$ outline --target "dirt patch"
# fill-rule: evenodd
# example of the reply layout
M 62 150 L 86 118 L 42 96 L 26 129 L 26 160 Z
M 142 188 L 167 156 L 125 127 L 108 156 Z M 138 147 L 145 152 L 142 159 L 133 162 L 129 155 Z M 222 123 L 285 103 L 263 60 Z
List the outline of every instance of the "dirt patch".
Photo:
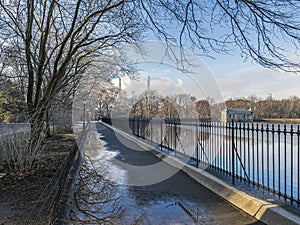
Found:
M 51 184 L 51 181 L 56 172 L 61 166 L 68 155 L 75 141 L 73 135 L 69 134 L 69 135 L 63 134 L 65 135 L 56 135 L 47 140 L 44 150 L 41 153 L 38 158 L 38 168 L 28 174 L 23 174 L 13 175 L 6 172 L 4 167 L 4 163 L 0 161 L 0 225 L 15 224 L 24 224 L 34 212 L 34 207 L 43 200 L 40 196 L 48 185 Z

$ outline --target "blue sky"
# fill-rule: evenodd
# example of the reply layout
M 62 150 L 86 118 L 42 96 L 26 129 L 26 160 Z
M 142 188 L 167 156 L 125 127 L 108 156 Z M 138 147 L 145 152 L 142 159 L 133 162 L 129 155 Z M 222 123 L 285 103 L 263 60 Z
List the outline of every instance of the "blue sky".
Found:
M 157 41 L 141 42 L 140 44 L 145 49 L 144 53 L 137 51 L 129 45 L 124 47 L 124 52 L 130 59 L 138 71 L 138 75 L 136 80 L 132 80 L 125 78 L 123 78 L 122 90 L 126 91 L 128 97 L 130 97 L 132 92 L 138 95 L 147 90 L 147 79 L 149 75 L 151 79 L 151 90 L 157 90 L 161 96 L 168 96 L 176 94 L 187 94 L 194 96 L 198 99 L 204 99 L 208 97 L 220 100 L 222 100 L 220 89 L 215 78 L 207 67 L 200 58 L 196 56 L 192 53 L 185 49 L 184 48 L 184 53 L 187 60 L 180 63 L 176 60 L 180 60 L 181 48 L 176 45 L 172 46 L 172 54 L 166 56 L 165 53 L 166 47 L 164 43 Z M 176 68 L 178 68 L 184 68 L 184 73 Z M 114 80 L 115 85 L 118 85 L 118 81 Z
M 252 95 L 265 99 L 270 92 L 275 99 L 288 98 L 291 96 L 296 96 L 300 97 L 300 74 L 289 73 L 281 71 L 277 71 L 265 68 L 254 62 L 252 63 L 248 61 L 244 62 L 242 58 L 238 56 L 226 55 L 228 56 L 216 56 L 216 59 L 202 58 L 202 59 L 213 73 L 220 87 L 223 97 L 225 98 L 246 97 Z
M 214 59 L 207 57 L 199 56 L 200 60 L 207 66 L 218 85 L 223 99 L 253 96 L 264 99 L 271 93 L 274 99 L 288 98 L 292 96 L 296 96 L 300 97 L 300 74 L 293 74 L 264 68 L 249 59 L 245 63 L 245 59 L 241 57 L 241 54 L 238 46 L 231 46 L 230 55 L 220 55 L 212 52 Z M 230 32 L 228 24 L 225 19 L 221 20 L 217 23 L 210 24 L 211 11 L 214 4 L 210 4 L 209 2 L 202 2 L 207 8 L 203 15 L 195 15 L 198 19 L 202 18 L 204 23 L 201 23 L 204 29 L 207 29 L 207 36 L 213 36 L 222 40 L 222 37 Z M 282 38 L 282 33 L 278 32 L 276 34 L 269 37 L 279 46 L 288 51 L 293 58 L 294 46 L 291 44 L 286 43 L 286 39 Z M 161 20 L 162 25 L 166 27 L 171 36 L 178 37 L 178 34 L 182 25 L 178 21 L 174 20 L 172 24 L 169 20 L 166 24 Z M 251 37 L 253 40 L 253 44 L 255 45 L 258 35 L 253 27 L 247 32 L 247 37 Z M 157 39 L 152 30 L 148 30 L 145 34 L 146 39 L 151 40 Z M 148 67 L 148 72 L 144 70 L 144 74 L 156 73 L 155 68 L 151 68 L 151 73 Z M 291 12 L 289 8 L 281 8 L 281 11 L 287 13 Z M 162 52 L 161 48 L 154 48 L 152 52 Z M 251 28 L 251 23 L 245 24 L 245 28 Z M 188 89 L 192 92 L 195 92 L 191 84 Z M 183 41 L 183 43 L 191 44 L 188 39 Z M 187 81 L 183 79 L 183 83 L 189 86 Z M 218 16 L 215 21 L 213 16 L 211 19 L 215 22 L 218 21 Z M 248 20 L 242 20 L 246 23 Z
M 192 95 L 199 99 L 210 97 L 217 101 L 221 101 L 232 98 L 255 96 L 261 99 L 265 99 L 271 93 L 274 99 L 288 98 L 292 96 L 296 96 L 300 97 L 300 74 L 295 74 L 272 70 L 263 67 L 254 62 L 246 61 L 246 63 L 237 51 L 230 55 L 215 55 L 215 60 L 208 57 L 199 57 L 192 54 L 190 58 L 193 63 L 197 64 L 191 74 L 179 72 L 176 68 L 176 64 L 167 59 L 161 60 L 164 54 L 164 48 L 154 41 L 146 44 L 147 56 L 141 56 L 135 53 L 129 53 L 136 63 L 136 67 L 139 71 L 139 76 L 138 80 L 134 81 L 127 79 L 123 79 L 123 83 L 122 87 L 130 96 L 133 91 L 137 94 L 147 90 L 147 77 L 151 76 L 151 89 L 157 90 L 164 95 L 170 95 L 178 93 L 184 93 Z M 118 81 L 113 82 L 118 86 Z M 187 54 L 191 54 L 187 49 Z M 161 61 L 164 61 L 162 65 Z

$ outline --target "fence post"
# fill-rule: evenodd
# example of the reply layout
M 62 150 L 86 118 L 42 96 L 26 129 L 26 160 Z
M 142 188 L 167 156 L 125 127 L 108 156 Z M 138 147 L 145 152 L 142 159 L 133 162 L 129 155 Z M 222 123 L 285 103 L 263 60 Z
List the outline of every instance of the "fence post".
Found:
M 234 151 L 235 153 L 234 135 L 234 120 L 232 119 L 231 127 L 232 131 L 231 129 L 232 133 L 231 131 L 232 139 L 232 184 L 236 183 L 235 182 L 235 173 L 234 175 L 235 167 L 235 159 L 234 155 L 235 157 Z
M 153 134 L 153 129 L 152 124 L 153 120 L 152 123 L 150 119 L 150 133 L 151 137 L 150 135 L 151 139 L 150 137 L 151 141 L 151 146 L 153 143 L 153 136 L 152 132 Z
M 196 161 L 196 166 L 199 167 L 199 155 L 198 146 L 199 148 L 198 143 L 198 126 L 196 123 L 196 157 L 197 163 Z
M 174 144 L 174 148 L 175 152 L 177 148 L 177 141 L 176 143 L 177 139 L 177 124 L 175 121 L 175 131 Z
M 160 131 L 161 136 L 161 152 L 162 150 L 163 145 L 162 147 L 163 144 L 163 140 L 162 127 L 162 122 L 161 122 L 160 126 L 161 130 L 160 128 L 161 132 Z

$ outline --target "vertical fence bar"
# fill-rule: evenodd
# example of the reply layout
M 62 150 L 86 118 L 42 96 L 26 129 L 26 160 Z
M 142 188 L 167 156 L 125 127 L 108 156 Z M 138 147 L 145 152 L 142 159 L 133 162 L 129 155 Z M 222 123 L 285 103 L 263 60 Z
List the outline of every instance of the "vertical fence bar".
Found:
M 142 119 L 139 119 L 139 137 L 142 137 Z
M 258 188 L 259 188 L 259 175 L 260 177 L 259 168 L 259 131 L 258 124 L 256 124 L 256 165 L 257 169 L 256 172 L 257 178 L 257 182 L 256 180 Z
M 222 142 L 223 138 L 222 140 L 222 126 L 221 122 L 218 122 L 218 129 L 217 127 L 218 131 L 219 140 L 219 144 L 218 148 L 219 152 L 218 156 L 219 154 L 220 167 L 220 171 L 223 171 L 223 160 L 224 154 L 223 156 Z
M 136 135 L 136 119 L 132 119 L 131 122 L 132 120 L 132 129 L 133 135 L 137 136 Z
M 299 167 L 300 163 L 300 125 L 298 125 L 297 128 L 297 204 L 299 208 L 300 205 L 300 165 Z
M 170 142 L 169 140 L 170 144 L 170 149 L 173 149 L 173 123 L 170 123 L 170 128 L 171 132 L 170 137 Z
M 138 136 L 138 121 L 139 120 L 135 119 L 135 135 Z
M 216 122 L 216 129 L 215 127 L 216 134 L 216 138 L 218 141 L 218 143 L 216 147 L 217 153 L 216 151 L 216 156 L 215 156 L 218 160 L 218 170 L 221 171 L 221 151 L 220 147 L 221 145 L 220 130 L 220 126 L 219 122 Z
M 222 126 L 222 141 L 223 157 L 223 169 L 226 175 L 226 163 L 227 159 L 226 159 L 228 156 L 226 151 L 227 139 L 226 130 L 226 126 L 224 122 L 221 122 Z
M 264 127 L 262 123 L 261 126 L 261 149 L 262 155 L 261 159 L 262 175 L 262 190 L 264 191 L 265 186 L 264 181 Z
M 216 169 L 216 161 L 214 157 L 215 155 L 216 150 L 215 146 L 216 142 L 214 132 L 214 122 L 210 122 L 211 132 L 211 142 L 212 150 L 211 155 L 211 159 L 210 161 L 212 165 L 213 163 L 213 168 Z
M 137 137 L 139 137 L 139 119 L 137 119 Z
M 269 146 L 269 125 L 268 123 L 266 127 L 267 139 L 267 190 L 270 191 L 270 159 L 269 155 L 270 151 Z
M 221 145 L 220 132 L 219 134 L 220 130 L 220 126 L 219 122 L 216 122 L 216 129 L 215 127 L 216 135 L 216 139 L 218 140 L 217 149 L 216 156 L 215 156 L 218 160 L 218 170 L 221 171 L 221 151 L 220 147 Z
M 151 146 L 153 143 L 153 122 L 150 121 L 150 132 Z
M 144 138 L 144 132 L 145 134 L 144 125 L 144 120 L 142 117 L 141 122 L 141 127 L 140 125 L 141 131 L 141 137 Z
M 146 120 L 144 117 L 142 120 L 142 127 L 143 135 L 143 139 L 146 139 L 147 135 L 148 130 L 147 132 L 146 121 Z
M 255 183 L 255 164 L 254 166 L 255 162 L 255 141 L 254 137 L 255 139 L 254 128 L 254 124 L 252 123 L 251 131 L 252 135 L 252 183 L 254 187 Z
M 211 123 L 208 123 L 209 131 L 209 135 L 210 133 L 209 138 L 209 149 L 208 147 L 209 151 L 209 160 L 210 166 L 213 162 L 212 161 L 212 150 L 213 152 L 212 143 L 212 128 Z M 213 168 L 212 165 L 211 168 Z
M 204 146 L 203 139 L 203 122 L 200 122 L 200 128 L 199 126 L 200 132 L 200 137 L 199 138 L 200 142 L 199 145 L 200 143 L 200 148 L 202 148 Z M 201 162 L 203 166 L 203 164 L 205 159 L 204 158 L 203 152 L 202 149 L 201 150 L 201 156 L 202 162 Z
M 207 139 L 208 137 L 207 143 L 208 149 L 207 147 L 208 157 L 207 155 L 208 159 L 208 163 L 212 162 L 211 161 L 210 159 L 211 155 L 211 148 L 210 144 L 211 140 L 211 130 L 208 124 L 208 122 L 205 122 L 205 126 L 208 131 L 208 134 L 207 137 L 208 135 Z
M 205 149 L 207 149 L 208 143 L 206 142 L 207 140 L 208 132 L 207 134 L 207 129 L 206 124 L 207 126 L 206 122 L 203 122 L 202 131 L 203 131 L 202 140 L 203 141 L 202 144 L 203 149 L 205 145 Z M 209 163 L 208 154 L 210 153 L 207 151 L 205 152 L 207 153 L 206 156 L 207 163 Z M 203 157 L 204 155 L 202 151 Z
M 248 122 L 247 125 L 247 145 L 248 155 L 247 153 L 248 157 L 248 170 L 249 178 L 248 183 L 249 183 L 251 178 L 250 173 L 251 166 L 250 165 L 250 126 Z
M 134 119 L 131 119 L 130 121 L 131 123 L 131 127 L 132 125 L 131 130 L 133 135 L 135 135 L 134 130 L 135 125 L 134 124 Z
M 195 129 L 196 129 L 195 133 L 196 143 L 196 166 L 199 167 L 199 150 L 198 135 L 198 126 L 196 123 L 195 127 L 196 125 Z
M 207 151 L 206 153 L 207 157 L 207 161 L 209 161 L 206 163 L 210 163 L 210 158 L 209 160 L 210 154 L 210 145 L 209 147 L 210 139 L 210 130 L 208 126 L 207 121 L 205 121 L 204 124 L 204 142 L 206 146 Z
M 139 122 L 140 126 L 139 124 L 140 133 L 139 131 L 139 137 L 143 137 L 143 131 L 142 127 L 143 119 L 140 119 Z
M 215 133 L 215 123 L 213 122 L 211 122 L 212 130 L 212 140 L 213 148 L 212 157 L 212 161 L 214 165 L 214 168 L 218 169 L 217 168 L 217 163 L 216 154 L 217 150 L 216 147 L 217 143 L 217 139 Z
M 236 183 L 235 182 L 235 173 L 234 175 L 235 167 L 235 157 L 234 150 L 235 146 L 234 141 L 234 122 L 232 119 L 231 127 L 232 143 L 232 184 Z
M 273 182 L 272 181 L 273 196 L 275 193 L 275 128 L 273 123 L 272 125 L 272 166 L 273 172 L 272 176 Z
M 277 129 L 278 137 L 278 185 L 279 199 L 281 196 L 281 162 L 280 164 L 281 160 L 280 147 L 280 126 L 278 123 L 278 131 Z
M 146 122 L 144 118 L 142 121 L 142 125 L 143 137 L 145 140 L 146 136 L 146 129 L 145 124 Z
M 163 128 L 162 127 L 162 122 L 160 122 L 160 129 L 161 143 L 161 152 L 162 150 L 163 140 L 163 136 L 162 132 Z
M 286 147 L 287 141 L 287 129 L 285 124 L 284 127 L 284 199 L 286 202 L 287 194 L 287 145 Z
M 168 151 L 170 150 L 170 125 L 168 121 L 166 124 L 167 139 L 167 143 Z
M 290 201 L 292 205 L 293 203 L 293 198 L 294 200 L 293 193 L 293 125 L 291 125 L 290 133 L 291 139 L 291 168 L 290 166 L 291 172 L 290 177 L 291 193 L 290 198 L 291 196 Z
M 214 149 L 215 147 L 213 158 L 214 156 L 215 165 L 217 170 L 219 171 L 219 153 L 218 155 L 219 151 L 218 146 L 219 140 L 217 128 L 218 122 L 213 122 L 214 132 L 213 130 L 214 138 Z
M 223 168 L 225 172 L 226 170 L 226 164 L 228 156 L 226 152 L 227 139 L 226 132 L 226 126 L 224 122 L 222 122 L 222 137 L 223 143 L 222 147 L 223 151 Z
M 239 149 L 240 147 L 239 152 L 239 156 L 241 160 L 242 158 L 242 137 L 241 128 L 242 130 L 241 126 L 242 126 L 240 122 L 239 125 Z M 243 176 L 242 173 L 242 167 L 240 164 L 240 172 L 239 170 L 240 175 L 240 179 L 241 181 Z M 242 161 L 242 159 L 240 162 L 241 165 Z
M 175 122 L 174 125 L 174 144 L 173 142 L 174 146 L 174 149 L 176 152 L 177 148 L 177 144 L 176 146 L 177 142 L 176 144 L 177 132 L 177 122 Z
M 245 177 L 246 169 L 247 168 L 246 165 L 246 125 L 247 124 L 243 123 L 243 152 L 244 154 L 243 161 L 245 169 L 244 174 L 244 182 L 246 181 Z
M 211 139 L 210 135 L 211 137 L 211 130 L 208 124 L 208 122 L 205 122 L 205 128 L 206 128 L 208 132 L 207 139 L 208 137 L 207 144 L 208 147 L 207 148 L 207 153 L 208 163 L 212 162 L 211 161 L 210 159 L 211 151 L 211 147 L 210 145 Z
M 175 131 L 174 144 L 174 150 L 177 151 L 177 123 L 175 123 Z
M 238 172 L 239 174 L 238 167 L 238 155 L 237 157 L 238 151 L 237 153 L 238 143 L 239 143 L 238 140 L 238 124 L 237 121 L 234 125 L 235 134 L 235 138 L 234 149 L 236 154 L 235 155 L 235 172 L 237 178 L 238 176 Z
M 140 122 L 141 123 L 140 128 L 141 129 L 140 136 L 142 139 L 144 137 L 144 133 L 143 126 L 144 121 L 145 120 L 141 119 Z
M 214 128 L 215 130 L 214 123 L 215 122 L 212 122 L 210 123 L 211 127 L 211 132 L 212 136 L 210 137 L 212 137 L 211 141 L 212 147 L 212 151 L 213 149 L 211 156 L 211 161 L 213 165 L 213 168 L 217 169 L 216 168 L 216 159 L 214 158 L 216 150 L 216 144 L 215 135 Z
M 172 144 L 172 137 L 175 135 L 172 135 L 173 127 L 171 125 L 171 146 Z M 176 149 L 174 149 L 174 150 L 174 154 L 176 157 L 177 153 Z M 175 136 L 175 138 L 176 138 L 176 137 Z M 172 150 L 172 147 L 171 148 Z
M 141 122 L 141 135 L 144 140 L 145 135 L 145 131 L 144 122 L 146 120 L 142 119 Z
M 229 148 L 228 146 L 230 142 L 230 139 L 228 131 L 228 122 L 225 122 L 225 126 L 226 130 L 225 129 L 226 141 L 226 150 L 225 148 L 226 152 L 227 157 L 228 156 L 226 160 L 226 174 L 228 174 L 229 170 L 229 163 L 230 157 Z
M 138 131 L 138 122 L 136 118 L 134 121 L 134 131 L 136 136 L 138 136 L 138 133 L 137 135 Z

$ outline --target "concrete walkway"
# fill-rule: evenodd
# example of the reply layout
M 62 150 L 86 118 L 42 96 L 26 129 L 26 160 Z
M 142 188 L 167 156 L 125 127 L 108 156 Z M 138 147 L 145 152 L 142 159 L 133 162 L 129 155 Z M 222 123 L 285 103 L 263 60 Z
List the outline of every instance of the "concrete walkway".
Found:
M 115 224 L 130 224 L 137 219 L 141 218 L 137 224 L 222 224 L 264 224 L 238 209 L 214 193 L 198 183 L 184 172 L 166 163 L 141 147 L 138 143 L 128 140 L 121 135 L 117 135 L 110 129 L 103 125 L 99 125 L 96 130 L 100 136 L 100 144 L 90 152 L 87 153 L 94 163 L 95 168 L 101 168 L 101 173 L 105 174 L 108 179 L 117 184 L 118 190 L 117 194 L 120 198 L 120 203 L 123 209 L 122 216 L 115 221 Z

